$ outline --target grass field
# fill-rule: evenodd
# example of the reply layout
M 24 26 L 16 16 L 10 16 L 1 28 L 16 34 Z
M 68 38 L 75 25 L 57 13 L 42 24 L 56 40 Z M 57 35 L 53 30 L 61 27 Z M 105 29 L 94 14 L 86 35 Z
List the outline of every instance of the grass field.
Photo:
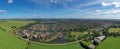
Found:
M 120 49 L 120 38 L 108 37 L 106 37 L 108 38 L 104 40 L 97 48 L 98 49 Z
M 79 43 L 75 43 L 67 45 L 41 45 L 32 43 L 30 44 L 28 49 L 83 49 L 80 45 Z
M 120 28 L 111 28 L 107 31 L 110 33 L 120 33 Z
M 25 49 L 26 43 L 25 41 L 15 38 L 17 37 L 12 36 L 6 32 L 5 32 L 2 30 L 0 30 L 0 49 Z
M 11 32 L 6 32 L 0 29 L 0 49 L 25 49 L 26 43 L 26 41 L 21 40 L 17 38 L 16 37 L 11 35 L 12 34 L 8 34 Z M 35 21 L 0 21 L 0 27 L 4 28 L 6 31 L 12 30 L 11 26 L 21 27 L 22 26 L 26 25 L 30 23 L 33 23 Z
M 81 42 L 85 45 L 88 46 L 91 44 L 93 43 L 89 41 L 90 42 L 84 41 Z
M 13 29 L 10 27 L 13 26 L 19 27 L 24 26 L 30 23 L 34 23 L 36 21 L 12 21 L 14 20 L 9 21 L 5 20 L 7 21 L 2 21 L 1 19 L 0 23 L 0 27 L 1 27 L 8 31 Z

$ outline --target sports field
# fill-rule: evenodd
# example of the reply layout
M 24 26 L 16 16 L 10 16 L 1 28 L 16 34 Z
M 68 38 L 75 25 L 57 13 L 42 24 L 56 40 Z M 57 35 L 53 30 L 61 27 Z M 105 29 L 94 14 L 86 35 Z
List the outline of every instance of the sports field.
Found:
M 120 33 L 120 28 L 111 28 L 107 31 L 110 33 Z

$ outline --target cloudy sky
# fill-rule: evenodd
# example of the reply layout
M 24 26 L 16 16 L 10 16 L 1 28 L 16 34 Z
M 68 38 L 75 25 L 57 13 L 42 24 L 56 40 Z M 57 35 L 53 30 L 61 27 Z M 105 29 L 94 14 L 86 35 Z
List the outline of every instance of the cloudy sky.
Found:
M 120 19 L 120 0 L 0 0 L 0 19 L 11 18 L 80 18 L 95 19 Z

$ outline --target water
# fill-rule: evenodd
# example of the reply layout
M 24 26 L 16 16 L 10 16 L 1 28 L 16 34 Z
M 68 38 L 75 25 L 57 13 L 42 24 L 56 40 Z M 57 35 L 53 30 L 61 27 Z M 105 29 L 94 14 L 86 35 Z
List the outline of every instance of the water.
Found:
M 65 32 L 62 32 L 62 36 L 63 34 L 62 38 L 57 38 L 54 40 L 48 43 L 53 44 L 58 44 L 65 43 L 69 43 L 69 41 L 66 41 L 64 38 L 65 34 L 66 36 Z

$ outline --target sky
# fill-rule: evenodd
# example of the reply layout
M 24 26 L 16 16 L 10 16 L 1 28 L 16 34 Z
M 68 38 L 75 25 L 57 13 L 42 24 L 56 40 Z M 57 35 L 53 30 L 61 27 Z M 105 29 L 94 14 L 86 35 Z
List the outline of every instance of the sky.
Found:
M 40 19 L 41 18 L 71 18 L 75 19 L 73 18 L 79 19 L 83 18 L 88 19 L 120 19 L 120 0 L 0 0 L 0 19 L 14 19 L 18 18 L 18 19 L 20 18 L 21 19 L 25 18 L 23 19 L 29 19 L 29 18 L 31 19 L 36 18 Z

